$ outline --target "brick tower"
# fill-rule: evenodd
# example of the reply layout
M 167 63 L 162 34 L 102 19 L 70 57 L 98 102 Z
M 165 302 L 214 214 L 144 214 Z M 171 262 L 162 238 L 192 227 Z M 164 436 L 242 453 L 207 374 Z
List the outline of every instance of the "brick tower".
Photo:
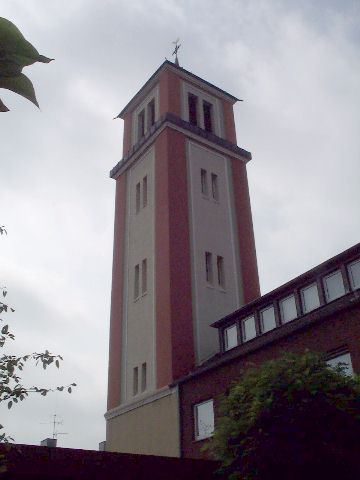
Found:
M 165 61 L 119 114 L 124 121 L 123 159 L 111 170 L 111 177 L 116 180 L 116 197 L 109 364 L 107 427 L 107 450 L 175 456 L 179 455 L 178 408 L 177 389 L 170 386 L 172 382 L 206 360 L 218 351 L 217 331 L 208 326 L 260 295 L 246 168 L 252 154 L 237 146 L 233 110 L 236 98 L 175 64 Z

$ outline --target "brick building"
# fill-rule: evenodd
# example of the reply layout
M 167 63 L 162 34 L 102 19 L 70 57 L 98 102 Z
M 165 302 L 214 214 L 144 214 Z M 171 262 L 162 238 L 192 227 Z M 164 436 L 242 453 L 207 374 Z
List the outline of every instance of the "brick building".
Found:
M 204 443 L 212 434 L 221 397 L 247 366 L 260 364 L 267 360 L 273 359 L 286 352 L 302 353 L 306 349 L 324 354 L 332 366 L 340 362 L 346 363 L 349 374 L 360 371 L 360 243 L 325 262 L 214 323 L 213 327 L 218 330 L 221 349 L 219 353 L 176 383 L 179 390 L 181 431 L 181 453 L 182 457 L 204 458 L 205 454 L 201 449 Z
M 116 184 L 114 243 L 110 335 L 106 450 L 111 451 L 169 456 L 202 457 L 201 446 L 214 428 L 219 398 L 249 362 L 258 363 L 288 350 L 301 352 L 306 348 L 327 353 L 329 361 L 346 360 L 351 368 L 360 371 L 359 327 L 360 245 L 356 246 L 263 296 L 260 292 L 246 166 L 252 155 L 237 145 L 233 109 L 237 98 L 173 63 L 165 61 L 118 115 L 124 120 L 123 158 L 110 173 Z

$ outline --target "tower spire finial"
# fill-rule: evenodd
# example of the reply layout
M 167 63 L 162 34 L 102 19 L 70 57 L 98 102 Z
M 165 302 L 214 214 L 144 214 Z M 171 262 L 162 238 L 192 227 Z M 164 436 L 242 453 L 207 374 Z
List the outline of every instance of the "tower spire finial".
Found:
M 175 62 L 174 62 L 177 66 L 181 66 L 179 64 L 178 57 L 177 53 L 181 45 L 182 44 L 178 44 L 180 39 L 178 38 L 177 37 L 176 41 L 171 42 L 175 45 L 175 46 L 174 50 L 172 54 L 173 55 L 175 55 Z

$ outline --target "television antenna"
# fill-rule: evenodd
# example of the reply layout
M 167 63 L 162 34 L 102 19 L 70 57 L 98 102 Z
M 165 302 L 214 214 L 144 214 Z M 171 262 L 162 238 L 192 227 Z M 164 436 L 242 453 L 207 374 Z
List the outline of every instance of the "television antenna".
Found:
M 53 429 L 52 436 L 53 439 L 57 439 L 58 437 L 58 435 L 66 435 L 69 433 L 67 432 L 60 432 L 56 429 L 59 425 L 63 425 L 63 420 L 58 419 L 61 418 L 56 414 L 54 414 L 52 420 L 49 422 L 42 422 L 42 424 L 47 425 L 52 425 Z

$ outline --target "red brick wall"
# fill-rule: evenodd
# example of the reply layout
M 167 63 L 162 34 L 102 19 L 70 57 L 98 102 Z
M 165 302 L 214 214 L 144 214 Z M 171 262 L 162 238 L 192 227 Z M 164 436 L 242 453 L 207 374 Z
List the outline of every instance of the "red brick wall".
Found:
M 193 458 L 206 458 L 207 454 L 201 451 L 204 441 L 194 441 L 194 430 L 193 405 L 207 399 L 214 398 L 215 416 L 219 405 L 220 397 L 232 383 L 239 377 L 241 369 L 245 368 L 248 363 L 261 364 L 267 360 L 275 358 L 286 352 L 293 352 L 300 353 L 307 349 L 318 352 L 327 352 L 342 346 L 346 345 L 351 355 L 354 370 L 360 372 L 360 307 L 358 303 L 356 308 L 333 316 L 312 325 L 305 330 L 298 330 L 291 335 L 234 360 L 230 363 L 216 368 L 196 377 L 180 386 L 181 410 L 181 428 L 182 456 Z

